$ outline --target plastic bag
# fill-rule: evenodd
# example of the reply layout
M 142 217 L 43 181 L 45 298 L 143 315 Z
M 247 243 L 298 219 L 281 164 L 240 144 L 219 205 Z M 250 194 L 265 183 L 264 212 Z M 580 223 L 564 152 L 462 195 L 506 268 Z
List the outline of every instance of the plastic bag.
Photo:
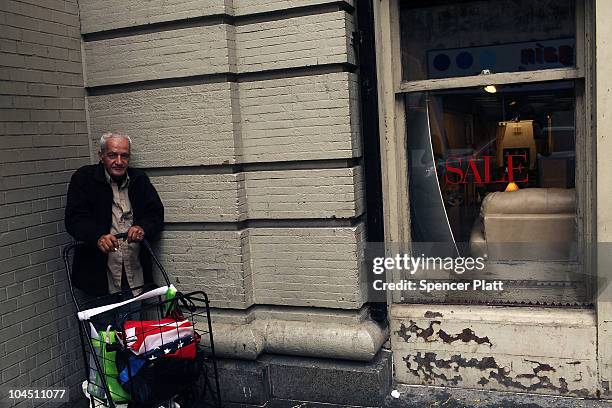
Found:
M 95 355 L 90 354 L 89 359 L 89 377 L 87 389 L 88 393 L 100 399 L 105 401 L 107 398 L 102 382 L 102 374 L 110 391 L 111 399 L 115 402 L 119 403 L 129 401 L 130 397 L 120 384 L 118 380 L 118 373 L 116 361 L 116 352 L 107 350 L 108 345 L 115 343 L 116 339 L 116 334 L 109 325 L 106 331 L 102 331 L 98 333 L 92 324 L 90 324 L 91 338 L 95 353 Z M 100 364 L 102 371 L 100 374 L 93 358 L 97 358 Z

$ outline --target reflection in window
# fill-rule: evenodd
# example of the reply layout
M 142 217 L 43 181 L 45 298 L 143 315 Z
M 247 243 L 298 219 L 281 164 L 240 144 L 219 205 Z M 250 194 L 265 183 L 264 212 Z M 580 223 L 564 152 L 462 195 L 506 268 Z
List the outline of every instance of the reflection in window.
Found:
M 405 0 L 401 3 L 401 38 L 403 78 L 408 81 L 476 75 L 486 69 L 494 73 L 526 71 L 575 66 L 575 0 L 467 0 L 460 1 L 438 0 Z

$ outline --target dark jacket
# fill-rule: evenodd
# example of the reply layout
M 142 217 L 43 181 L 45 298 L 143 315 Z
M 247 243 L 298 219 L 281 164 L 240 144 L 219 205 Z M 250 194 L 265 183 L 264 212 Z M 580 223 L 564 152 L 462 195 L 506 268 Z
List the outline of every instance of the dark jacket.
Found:
M 108 295 L 108 286 L 106 270 L 108 256 L 97 248 L 97 241 L 100 236 L 110 232 L 112 221 L 112 205 L 113 195 L 112 190 L 105 176 L 102 162 L 96 165 L 84 166 L 77 170 L 72 177 L 68 190 L 65 214 L 65 224 L 67 232 L 77 241 L 83 241 L 84 245 L 77 247 L 73 260 L 72 281 L 73 285 L 91 295 Z M 164 209 L 157 192 L 144 172 L 133 168 L 128 168 L 129 183 L 128 194 L 133 212 L 133 224 L 141 227 L 145 232 L 145 237 L 149 242 L 161 232 L 164 220 Z M 141 245 L 140 257 L 145 283 L 152 282 L 152 267 L 150 257 L 143 245 Z

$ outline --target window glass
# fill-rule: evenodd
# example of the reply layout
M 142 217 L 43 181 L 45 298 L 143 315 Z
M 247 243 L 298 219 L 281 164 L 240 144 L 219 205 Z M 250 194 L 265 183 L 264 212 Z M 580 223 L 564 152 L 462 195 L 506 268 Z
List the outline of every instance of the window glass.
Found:
M 481 0 L 459 1 L 437 0 L 405 0 L 400 3 L 401 11 L 400 24 L 403 80 L 419 80 L 476 75 L 487 69 L 492 73 L 526 71 L 575 66 L 575 0 Z
M 474 293 L 473 296 L 484 296 L 487 302 L 494 300 L 496 295 L 510 297 L 512 301 L 545 301 L 538 296 L 546 296 L 546 301 L 577 301 L 582 295 L 561 284 L 557 292 L 551 282 L 567 282 L 567 269 L 563 269 L 560 275 L 553 271 L 555 265 L 564 265 L 576 262 L 575 125 L 575 84 L 569 81 L 496 86 L 496 93 L 488 93 L 482 87 L 405 94 L 412 240 L 416 244 L 439 243 L 444 250 L 440 253 L 427 253 L 423 246 L 414 250 L 425 255 L 484 258 L 488 269 L 472 273 L 471 278 L 482 276 L 510 281 L 546 282 L 548 291 L 526 290 Z M 547 272 L 541 266 L 534 272 L 528 272 L 529 263 L 546 263 Z M 506 268 L 495 269 L 494 263 L 504 264 Z M 570 280 L 582 280 L 573 275 Z

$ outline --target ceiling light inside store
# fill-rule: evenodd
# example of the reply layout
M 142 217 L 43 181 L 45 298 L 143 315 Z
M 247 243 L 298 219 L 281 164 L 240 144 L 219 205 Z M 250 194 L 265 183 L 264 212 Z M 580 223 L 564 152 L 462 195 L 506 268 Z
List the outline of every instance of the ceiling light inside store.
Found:
M 484 87 L 484 91 L 485 91 L 489 93 L 496 93 L 497 91 L 497 87 L 496 89 L 495 85 L 488 85 Z

